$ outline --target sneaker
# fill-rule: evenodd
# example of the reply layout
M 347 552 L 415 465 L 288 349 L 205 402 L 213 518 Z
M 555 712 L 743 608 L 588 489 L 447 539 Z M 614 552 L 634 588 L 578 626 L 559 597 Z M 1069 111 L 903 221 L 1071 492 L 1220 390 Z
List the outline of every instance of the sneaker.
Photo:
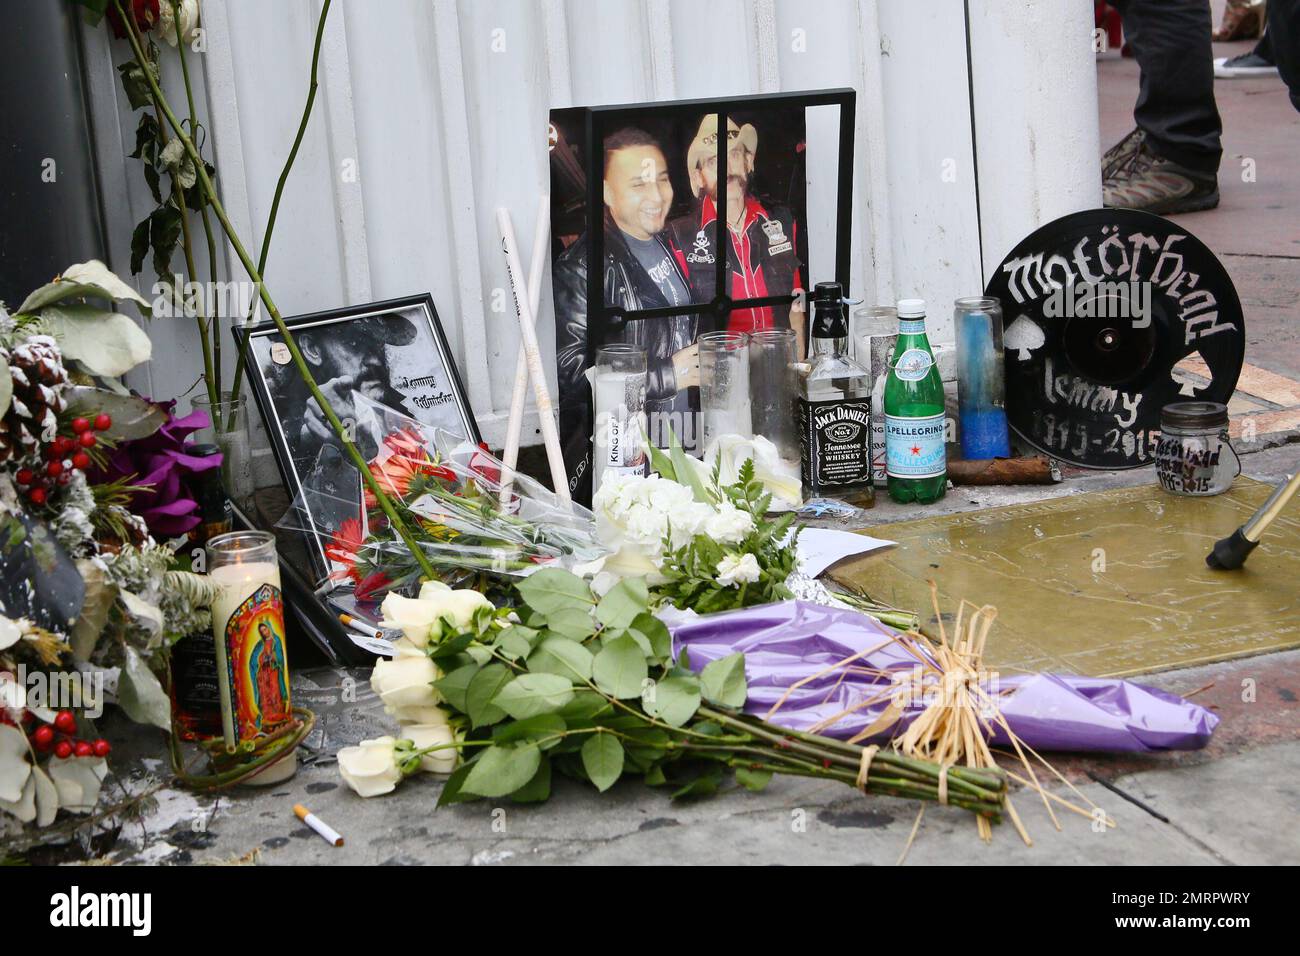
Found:
M 1110 179 L 1116 170 L 1127 162 L 1140 147 L 1145 137 L 1144 131 L 1135 127 L 1132 131 L 1109 149 L 1103 155 L 1101 164 L 1103 181 Z
M 1217 175 L 1195 172 L 1157 155 L 1144 139 L 1137 150 L 1103 183 L 1103 204 L 1109 208 L 1135 209 L 1161 215 L 1215 208 L 1219 202 Z
M 1233 78 L 1275 76 L 1279 75 L 1277 66 L 1257 54 L 1253 51 L 1229 58 L 1218 58 L 1214 60 L 1214 74 L 1216 78 Z

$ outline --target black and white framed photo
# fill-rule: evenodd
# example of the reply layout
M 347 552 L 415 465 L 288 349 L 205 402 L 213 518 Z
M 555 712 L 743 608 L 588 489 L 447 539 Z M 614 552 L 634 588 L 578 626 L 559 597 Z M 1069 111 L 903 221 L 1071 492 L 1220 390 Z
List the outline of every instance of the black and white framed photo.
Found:
M 855 93 L 850 88 L 730 98 L 558 109 L 551 112 L 548 142 L 551 169 L 552 265 L 561 432 L 571 493 L 577 501 L 591 500 L 591 409 L 587 373 L 598 347 L 619 342 L 647 350 L 647 423 L 652 443 L 664 448 L 670 427 L 688 452 L 699 452 L 699 391 L 690 370 L 698 367 L 698 339 L 708 333 L 793 328 L 806 348 L 807 318 L 803 293 L 815 281 L 835 278 L 848 294 L 849 280 Z
M 344 425 L 357 420 L 354 393 L 429 425 L 479 444 L 481 436 L 430 295 L 426 294 L 302 315 L 285 320 L 317 384 Z M 275 323 L 265 322 L 235 334 L 246 354 L 249 377 L 290 500 L 297 498 L 308 480 L 314 485 L 303 515 L 315 576 L 322 577 L 329 569 L 324 544 L 346 519 L 358 517 L 350 503 L 357 501 L 361 478 L 301 376 Z M 366 446 L 367 432 L 356 429 L 357 448 L 365 458 L 371 458 L 379 449 Z M 330 508 L 329 501 L 339 501 L 338 509 Z

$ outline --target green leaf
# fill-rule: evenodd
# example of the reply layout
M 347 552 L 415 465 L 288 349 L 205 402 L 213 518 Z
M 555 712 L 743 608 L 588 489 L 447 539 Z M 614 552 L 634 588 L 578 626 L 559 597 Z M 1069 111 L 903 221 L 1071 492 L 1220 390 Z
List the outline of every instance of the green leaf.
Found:
M 723 776 L 723 771 L 721 767 L 711 767 L 672 794 L 672 799 L 696 798 L 710 795 L 716 792 Z
M 585 742 L 581 750 L 582 763 L 589 778 L 599 791 L 603 792 L 613 785 L 622 773 L 624 762 L 624 750 L 618 739 L 611 734 L 603 733 L 595 733 Z
M 501 634 L 496 643 L 497 648 L 512 660 L 526 656 L 533 650 L 530 642 L 523 636 L 515 632 L 515 628 L 509 628 Z
M 570 680 L 553 674 L 541 673 L 536 674 L 528 673 L 517 677 L 501 689 L 492 702 L 517 720 L 542 714 L 553 713 L 573 699 L 573 692 Z
M 511 801 L 518 803 L 538 803 L 543 802 L 549 798 L 551 791 L 551 761 L 544 757 L 540 763 L 537 771 L 529 782 L 511 795 Z
M 154 211 L 150 218 L 150 241 L 153 252 L 153 268 L 160 277 L 171 277 L 171 260 L 180 239 L 182 226 L 180 210 L 168 202 Z
M 493 746 L 487 748 L 475 762 L 461 787 L 463 791 L 486 797 L 500 797 L 513 793 L 530 782 L 536 773 L 541 761 L 540 749 L 535 745 L 528 744 L 519 747 Z
M 140 273 L 143 267 L 143 263 L 149 247 L 150 220 L 147 216 L 133 230 L 130 243 L 130 270 L 133 275 Z
M 652 469 L 662 477 L 671 480 L 676 481 L 674 468 L 670 457 L 651 443 L 648 448 Z
M 485 666 L 472 678 L 467 689 L 465 710 L 475 728 L 485 726 L 498 722 L 506 716 L 506 711 L 491 702 L 512 677 L 512 672 L 502 663 L 493 663 Z
M 643 703 L 646 712 L 675 727 L 683 726 L 692 718 L 700 706 L 701 698 L 700 682 L 697 678 L 671 677 L 657 683 L 653 688 L 653 693 L 646 693 Z
M 641 696 L 643 683 L 649 675 L 643 651 L 631 637 L 625 636 L 610 642 L 596 655 L 593 666 L 593 678 L 598 687 L 604 692 L 618 699 L 635 698 Z
M 559 608 L 547 614 L 548 629 L 553 632 L 575 640 L 581 640 L 595 633 L 595 624 L 592 618 L 590 606 Z
M 647 612 L 639 615 L 632 621 L 631 626 L 633 630 L 645 636 L 651 647 L 653 655 L 657 662 L 663 663 L 668 661 L 671 655 L 672 640 L 671 634 L 666 625 L 652 614 Z
M 576 722 L 590 721 L 612 711 L 613 707 L 605 697 L 592 690 L 578 690 L 573 700 L 558 712 L 570 725 Z
M 536 743 L 545 751 L 559 743 L 560 739 L 550 739 L 544 745 L 540 742 L 547 738 L 559 738 L 567 728 L 565 720 L 557 714 L 547 713 L 499 725 L 493 729 L 492 738 L 494 742 L 503 744 L 524 741 Z
M 103 263 L 97 260 L 71 265 L 56 281 L 47 284 L 31 293 L 19 308 L 17 314 L 34 314 L 49 305 L 72 298 L 97 298 L 115 301 L 129 299 L 137 304 L 146 315 L 150 312 L 149 303 L 134 289 L 109 270 Z
M 464 802 L 468 802 L 478 799 L 477 795 L 469 793 L 463 791 L 463 783 L 473 769 L 474 763 L 467 763 L 460 766 L 449 776 L 444 784 L 438 800 L 436 806 L 441 807 Z
M 555 636 L 545 639 L 529 657 L 527 663 L 530 671 L 536 673 L 555 674 L 570 680 L 583 681 L 589 680 L 592 675 L 594 657 L 588 649 L 575 641 L 562 637 Z
M 531 609 L 549 616 L 552 612 L 570 608 L 588 608 L 595 604 L 588 586 L 580 577 L 560 568 L 544 568 L 523 579 L 517 586 L 520 595 Z
M 645 614 L 649 603 L 649 590 L 645 579 L 639 577 L 625 579 L 619 582 L 602 597 L 596 609 L 596 618 L 607 627 L 626 628 L 640 615 Z
M 118 688 L 118 703 L 126 714 L 137 723 L 150 724 L 166 730 L 171 730 L 171 710 L 169 698 L 158 680 L 133 646 L 125 645 L 125 662 L 120 674 Z
M 650 767 L 645 773 L 644 782 L 647 786 L 655 787 L 665 785 L 667 781 L 666 777 L 661 765 L 655 764 Z
M 41 314 L 50 332 L 57 340 L 65 358 L 78 361 L 93 374 L 116 377 L 121 375 L 150 358 L 152 347 L 148 335 L 127 316 L 86 304 L 69 304 L 46 307 Z
M 481 669 L 478 664 L 468 664 L 450 672 L 440 679 L 434 682 L 433 686 L 450 706 L 462 713 L 468 713 L 467 693 L 471 682 Z
M 735 769 L 735 776 L 737 781 L 748 790 L 755 792 L 763 790 L 769 783 L 773 775 L 772 770 L 760 769 L 754 769 L 738 765 Z
M 670 431 L 670 455 L 678 482 L 692 489 L 693 494 L 696 500 L 703 503 L 712 503 L 713 499 L 699 477 L 696 467 L 688 458 L 675 434 Z
M 12 377 L 7 367 L 2 371 L 0 371 L 0 417 L 3 417 L 8 410 L 11 402 L 12 392 Z
M 122 84 L 132 110 L 137 110 L 150 106 L 152 102 L 151 91 L 143 70 L 135 60 L 130 60 L 118 66 L 118 70 L 121 75 Z
M 433 660 L 443 660 L 454 656 L 465 650 L 474 639 L 474 635 L 469 633 L 457 635 L 436 645 L 427 655 Z
M 743 707 L 747 694 L 743 653 L 737 652 L 706 665 L 700 675 L 704 698 L 710 702 L 727 708 L 736 709 Z

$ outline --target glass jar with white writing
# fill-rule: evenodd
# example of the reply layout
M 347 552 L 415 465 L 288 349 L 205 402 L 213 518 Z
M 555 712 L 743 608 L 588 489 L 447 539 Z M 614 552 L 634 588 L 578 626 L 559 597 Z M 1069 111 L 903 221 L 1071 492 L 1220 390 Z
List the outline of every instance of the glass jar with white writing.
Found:
M 1241 463 L 1229 440 L 1227 406 L 1221 403 L 1204 401 L 1188 401 L 1168 404 L 1161 411 L 1161 435 L 1156 452 L 1156 474 L 1160 486 L 1170 493 L 1187 496 L 1206 496 L 1219 494 L 1227 490 L 1241 470 Z

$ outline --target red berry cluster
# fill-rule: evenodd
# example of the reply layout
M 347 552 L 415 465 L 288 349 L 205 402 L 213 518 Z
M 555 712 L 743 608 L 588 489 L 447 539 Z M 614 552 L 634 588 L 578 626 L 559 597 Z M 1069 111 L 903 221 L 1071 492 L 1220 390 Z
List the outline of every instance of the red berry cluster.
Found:
M 72 435 L 59 435 L 43 449 L 44 466 L 20 467 L 15 476 L 17 483 L 32 504 L 39 506 L 44 505 L 52 488 L 68 484 L 73 470 L 86 470 L 92 464 L 88 449 L 95 447 L 99 440 L 95 433 L 105 431 L 112 427 L 112 417 L 106 413 L 99 413 L 93 420 L 82 417 L 74 418 L 71 423 Z
M 106 739 L 100 738 L 93 741 L 74 738 L 77 728 L 75 715 L 69 710 L 62 710 L 57 713 L 53 724 L 43 724 L 35 729 L 30 735 L 32 743 L 36 750 L 42 753 L 53 752 L 57 758 L 66 759 L 73 756 L 80 757 L 105 757 L 111 752 L 111 746 Z M 56 739 L 60 734 L 66 739 Z

